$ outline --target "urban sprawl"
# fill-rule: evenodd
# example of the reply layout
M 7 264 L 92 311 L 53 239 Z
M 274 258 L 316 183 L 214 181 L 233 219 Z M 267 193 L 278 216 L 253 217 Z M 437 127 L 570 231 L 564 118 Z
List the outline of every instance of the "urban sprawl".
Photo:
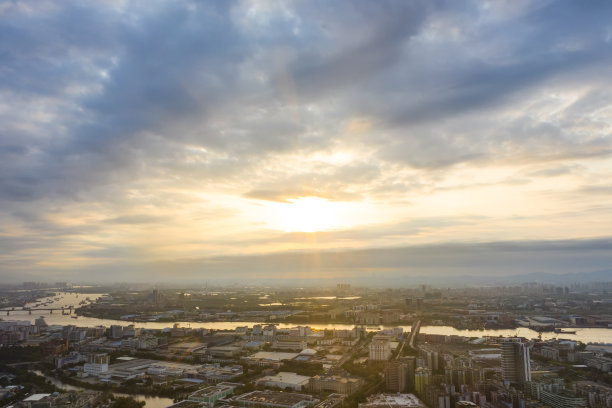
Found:
M 168 288 L 77 288 L 67 284 L 49 285 L 28 283 L 2 291 L 0 331 L 0 406 L 27 407 L 105 407 L 142 406 L 143 396 L 157 397 L 160 406 L 187 407 L 333 408 L 466 407 L 499 408 L 587 407 L 612 408 L 612 344 L 585 340 L 580 334 L 589 330 L 612 331 L 612 297 L 608 295 L 609 283 L 562 286 L 533 284 L 502 287 L 443 289 L 423 285 L 408 289 L 357 288 L 344 283 L 328 289 L 212 288 L 205 286 L 187 291 Z M 455 330 L 454 334 L 432 334 L 427 329 L 438 326 Z M 79 300 L 67 305 L 66 298 Z M 524 329 L 533 335 L 518 334 Z

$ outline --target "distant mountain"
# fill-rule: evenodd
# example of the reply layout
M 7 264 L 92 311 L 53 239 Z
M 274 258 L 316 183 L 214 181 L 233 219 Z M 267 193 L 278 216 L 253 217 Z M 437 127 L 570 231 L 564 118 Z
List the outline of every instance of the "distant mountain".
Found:
M 578 273 L 564 273 L 558 274 L 552 273 L 540 272 L 512 275 L 498 275 L 492 274 L 487 276 L 477 275 L 458 275 L 434 274 L 417 276 L 395 277 L 391 277 L 387 278 L 378 276 L 365 277 L 361 277 L 355 280 L 357 284 L 365 284 L 379 287 L 391 285 L 405 287 L 420 284 L 429 284 L 447 286 L 497 285 L 513 285 L 531 282 L 536 282 L 550 284 L 565 285 L 577 283 L 608 282 L 612 282 L 612 269 Z
M 523 283 L 532 282 L 560 285 L 568 285 L 576 283 L 612 282 L 612 269 L 579 273 L 564 273 L 560 274 L 540 272 L 512 275 L 459 275 L 445 274 L 415 275 L 407 274 L 403 276 L 394 275 L 390 276 L 375 273 L 368 276 L 345 276 L 341 278 L 332 277 L 328 279 L 320 278 L 279 278 L 257 279 L 257 284 L 276 286 L 305 287 L 334 285 L 338 283 L 349 283 L 355 286 L 365 286 L 382 288 L 393 287 L 409 287 L 423 284 L 427 284 L 445 287 L 500 285 L 518 285 Z

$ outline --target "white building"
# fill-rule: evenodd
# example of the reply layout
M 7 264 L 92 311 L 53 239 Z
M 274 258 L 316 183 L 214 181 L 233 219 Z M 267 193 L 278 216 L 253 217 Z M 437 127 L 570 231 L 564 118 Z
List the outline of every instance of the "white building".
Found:
M 99 376 L 100 374 L 108 372 L 110 357 L 105 353 L 100 353 L 98 354 L 90 354 L 88 357 L 88 362 L 84 364 L 83 368 L 83 372 L 95 376 Z
M 365 403 L 359 403 L 358 407 L 361 408 L 424 408 L 427 406 L 422 402 L 413 394 L 401 394 L 379 394 L 369 397 Z
M 290 388 L 296 391 L 301 391 L 303 387 L 305 387 L 308 385 L 310 377 L 306 376 L 299 375 L 295 373 L 289 372 L 279 372 L 278 374 L 270 376 L 266 376 L 257 381 L 257 385 L 263 385 L 269 387 L 278 387 L 282 389 Z
M 276 326 L 272 325 L 268 325 L 263 328 L 263 337 L 265 341 L 272 341 L 274 338 L 276 334 Z
M 100 374 L 108 372 L 108 364 L 89 363 L 85 363 L 83 369 L 83 371 L 89 375 L 95 376 L 99 376 Z
M 311 334 L 312 334 L 312 329 L 308 326 L 298 326 L 290 329 L 290 331 L 289 335 L 293 337 L 306 337 Z
M 388 360 L 391 356 L 391 347 L 389 339 L 385 338 L 377 338 L 375 337 L 370 344 L 369 349 L 369 359 L 373 361 L 384 361 Z

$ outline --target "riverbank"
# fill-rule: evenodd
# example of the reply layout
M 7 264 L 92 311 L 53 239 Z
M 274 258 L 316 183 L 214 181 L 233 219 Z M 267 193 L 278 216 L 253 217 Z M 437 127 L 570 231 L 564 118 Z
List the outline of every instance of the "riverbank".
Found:
M 59 389 L 66 391 L 83 391 L 87 390 L 100 391 L 111 391 L 115 397 L 129 397 L 139 401 L 144 401 L 147 408 L 164 408 L 174 403 L 173 398 L 158 396 L 148 395 L 141 393 L 117 392 L 112 388 L 104 389 L 100 389 L 89 387 L 84 383 L 79 385 L 72 384 L 42 371 L 40 370 L 29 370 L 32 372 L 44 378 Z
M 558 338 L 580 341 L 584 343 L 612 343 L 612 328 L 577 328 L 575 334 L 547 332 L 542 333 L 528 327 L 519 327 L 515 329 L 480 329 L 476 330 L 458 329 L 451 326 L 441 326 L 423 325 L 419 333 L 428 334 L 455 335 L 469 337 L 499 336 L 508 337 L 518 336 L 536 340 L 540 335 L 543 340 Z M 26 311 L 13 311 L 7 319 L 27 320 L 33 323 L 38 316 L 43 316 L 49 325 L 73 325 L 84 327 L 106 326 L 117 325 L 126 326 L 132 322 L 119 320 L 80 316 L 75 319 L 71 316 L 56 313 L 38 314 L 30 314 Z M 178 323 L 181 327 L 196 328 L 203 328 L 211 330 L 233 330 L 239 326 L 252 326 L 256 324 L 276 324 L 278 328 L 291 328 L 297 324 L 290 322 L 241 321 L 221 322 L 194 322 L 177 320 L 170 322 L 138 322 L 135 326 L 146 329 L 167 329 Z M 76 305 L 83 300 L 83 294 L 62 294 L 58 301 L 54 300 L 49 306 L 58 307 L 68 307 L 72 305 Z M 315 330 L 349 330 L 355 327 L 355 324 L 343 323 L 326 323 L 322 324 L 307 324 Z M 406 324 L 392 326 L 376 325 L 376 327 L 400 327 L 406 332 L 411 331 L 411 326 Z M 93 301 L 104 294 L 84 294 Z

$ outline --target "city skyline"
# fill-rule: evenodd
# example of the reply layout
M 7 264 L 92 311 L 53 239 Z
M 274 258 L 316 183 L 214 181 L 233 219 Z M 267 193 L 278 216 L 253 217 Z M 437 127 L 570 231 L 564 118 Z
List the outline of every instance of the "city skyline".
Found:
M 399 282 L 403 278 L 487 277 L 494 281 L 514 275 L 605 273 L 612 263 L 612 189 L 609 181 L 612 168 L 612 83 L 608 75 L 612 51 L 611 3 L 558 1 L 408 2 L 133 2 L 120 0 L 104 2 L 5 2 L 0 8 L 0 42 L 2 49 L 0 168 L 0 269 L 3 282 L 40 281 L 134 281 L 295 279 Z

